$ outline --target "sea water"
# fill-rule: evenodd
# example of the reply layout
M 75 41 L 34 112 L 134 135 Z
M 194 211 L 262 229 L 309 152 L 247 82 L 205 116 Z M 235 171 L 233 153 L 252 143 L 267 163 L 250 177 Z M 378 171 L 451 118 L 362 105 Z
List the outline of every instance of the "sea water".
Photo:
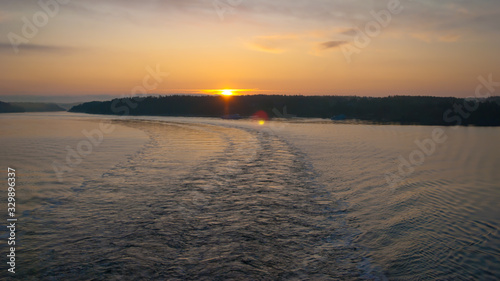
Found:
M 1 164 L 7 177 L 7 167 L 16 168 L 16 276 L 25 280 L 383 280 L 497 280 L 500 276 L 499 235 L 500 159 L 498 148 L 500 128 L 371 125 L 334 123 L 315 119 L 271 121 L 263 123 L 246 120 L 222 120 L 206 118 L 146 117 L 118 117 L 62 113 L 27 113 L 0 115 Z M 442 130 L 445 141 L 434 143 L 433 153 L 426 153 L 415 143 L 431 139 L 435 129 Z M 2 232 L 1 250 L 6 256 L 8 232 Z M 402 159 L 408 160 L 405 175 L 398 174 Z M 5 205 L 4 222 L 8 216 L 6 192 L 1 197 Z M 8 275 L 6 259 L 1 264 L 2 276 Z M 417 154 L 425 156 L 415 164 L 409 159 Z M 387 175 L 399 175 L 399 180 L 387 181 Z

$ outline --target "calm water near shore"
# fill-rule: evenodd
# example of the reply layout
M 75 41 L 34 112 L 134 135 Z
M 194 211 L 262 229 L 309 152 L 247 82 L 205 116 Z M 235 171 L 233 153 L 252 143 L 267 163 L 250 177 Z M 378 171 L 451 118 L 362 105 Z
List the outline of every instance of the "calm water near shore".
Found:
M 16 277 L 23 280 L 384 280 L 500 280 L 500 152 L 499 148 L 500 128 L 450 127 L 442 129 L 446 138 L 407 175 L 391 187 L 386 180 L 386 173 L 398 174 L 399 156 L 405 159 L 420 148 L 414 143 L 431 137 L 435 127 L 415 126 L 335 124 L 321 120 L 272 121 L 263 125 L 247 120 L 222 120 L 206 118 L 132 117 L 117 120 L 113 117 L 63 113 L 0 114 L 1 165 L 5 170 L 10 166 L 17 170 L 16 208 L 18 223 L 16 242 Z M 8 274 L 4 254 L 0 276 Z M 7 242 L 8 234 L 4 227 L 0 239 Z M 7 254 L 7 244 L 2 242 L 0 250 Z M 108 132 L 101 131 L 102 126 L 114 128 Z M 71 153 L 87 152 L 79 156 Z

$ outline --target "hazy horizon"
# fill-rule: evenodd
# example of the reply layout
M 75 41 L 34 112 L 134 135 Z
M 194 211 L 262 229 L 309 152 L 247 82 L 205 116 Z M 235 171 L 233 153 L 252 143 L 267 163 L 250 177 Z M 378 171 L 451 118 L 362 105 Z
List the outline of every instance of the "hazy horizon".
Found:
M 134 96 L 130 95 L 123 94 L 121 95 L 77 95 L 73 96 L 69 95 L 64 96 L 58 95 L 49 96 L 21 95 L 0 95 L 0 101 L 10 103 L 31 103 L 29 102 L 38 103 L 45 103 L 68 104 L 73 104 L 90 102 L 95 101 L 110 101 L 114 99 L 121 98 L 128 98 Z M 190 94 L 180 93 L 164 94 L 162 95 L 153 93 L 146 96 L 151 97 L 159 96 L 180 95 L 186 95 L 197 96 L 210 95 L 208 94 Z M 302 96 L 345 96 L 343 95 L 304 95 Z M 395 96 L 403 96 L 401 95 L 383 95 L 374 97 L 378 97 L 382 97 L 380 98 Z M 272 95 L 284 95 L 288 96 L 295 95 L 302 95 L 299 93 L 297 94 L 269 94 Z M 369 97 L 371 96 L 356 95 L 344 95 L 346 96 Z M 495 95 L 486 98 L 496 98 L 500 97 L 499 95 Z M 431 97 L 455 97 L 453 96 L 428 96 Z M 414 95 L 417 96 L 426 96 L 424 95 Z M 262 96 L 262 93 L 257 94 Z M 412 96 L 410 95 L 404 95 L 407 96 Z

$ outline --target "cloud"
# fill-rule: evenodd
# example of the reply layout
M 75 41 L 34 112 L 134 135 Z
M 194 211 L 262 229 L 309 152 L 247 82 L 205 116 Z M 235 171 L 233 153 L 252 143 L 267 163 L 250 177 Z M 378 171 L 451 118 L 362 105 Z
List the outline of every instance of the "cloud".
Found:
M 348 44 L 349 42 L 345 40 L 333 40 L 318 42 L 325 39 L 326 35 L 332 32 L 324 31 L 316 31 L 312 32 L 282 35 L 262 36 L 255 37 L 246 45 L 251 49 L 264 52 L 279 54 L 293 49 L 299 51 L 309 49 L 308 53 L 312 55 L 320 55 L 323 51 L 337 48 L 344 44 Z M 338 34 L 338 32 L 334 32 L 333 34 Z
M 282 53 L 286 51 L 286 49 L 274 47 L 263 45 L 257 43 L 253 43 L 248 45 L 251 49 L 259 51 L 273 53 L 277 54 Z
M 387 0 L 374 0 L 370 1 L 362 0 L 312 0 L 308 1 L 298 0 L 251 0 L 237 1 L 217 0 L 235 12 L 227 14 L 231 22 L 248 23 L 254 23 L 267 28 L 279 28 L 282 33 L 285 21 L 290 30 L 313 29 L 337 26 L 357 26 L 361 28 L 365 23 L 373 19 L 371 11 L 377 12 L 387 8 Z M 464 29 L 474 33 L 497 32 L 497 27 L 500 23 L 500 8 L 499 1 L 491 0 L 463 1 L 447 0 L 439 1 L 402 1 L 404 9 L 401 14 L 393 15 L 389 31 L 404 34 L 419 32 L 429 29 L 450 33 Z M 73 0 L 68 4 L 64 6 L 64 11 L 68 10 L 86 18 L 105 20 L 111 18 L 123 18 L 140 25 L 155 20 L 159 20 L 177 23 L 185 17 L 191 22 L 211 21 L 217 23 L 219 19 L 213 0 L 146 0 L 142 1 L 130 0 Z M 7 11 L 21 11 L 26 7 L 33 9 L 39 9 L 38 5 L 31 1 L 2 0 L 0 4 L 0 10 Z M 344 31 L 344 35 L 353 36 L 356 32 L 352 28 Z M 0 22 L 2 17 L 0 13 Z
M 64 53 L 75 50 L 77 48 L 62 46 L 45 45 L 37 44 L 22 44 L 17 47 L 19 50 L 19 52 L 28 51 L 40 52 L 53 53 Z M 14 53 L 14 51 L 13 46 L 9 43 L 4 43 L 0 42 L 0 52 L 10 52 Z
M 339 28 L 341 29 L 337 29 L 337 33 L 341 35 L 352 36 L 354 36 L 358 34 L 358 30 L 355 28 Z
M 340 45 L 348 44 L 348 42 L 346 41 L 326 41 L 328 42 L 323 42 L 318 45 L 319 49 L 325 50 L 330 49 L 336 48 L 342 46 Z
M 344 40 L 331 40 L 317 43 L 319 42 L 312 43 L 312 47 L 308 53 L 311 55 L 316 56 L 324 56 L 327 51 L 336 49 L 343 45 L 348 44 L 349 44 L 349 42 Z
M 146 0 L 142 1 L 130 0 L 73 0 L 65 7 L 74 13 L 85 18 L 90 18 L 104 21 L 111 19 L 122 19 L 132 23 L 140 25 L 146 22 L 153 21 L 154 24 L 160 21 L 166 21 L 171 22 L 183 18 L 188 18 L 195 21 L 200 21 L 209 19 L 218 20 L 217 12 L 211 0 Z
M 274 53 L 276 54 L 285 52 L 292 43 L 298 37 L 294 35 L 274 35 L 272 36 L 260 36 L 253 39 L 248 45 L 252 49 L 260 51 Z

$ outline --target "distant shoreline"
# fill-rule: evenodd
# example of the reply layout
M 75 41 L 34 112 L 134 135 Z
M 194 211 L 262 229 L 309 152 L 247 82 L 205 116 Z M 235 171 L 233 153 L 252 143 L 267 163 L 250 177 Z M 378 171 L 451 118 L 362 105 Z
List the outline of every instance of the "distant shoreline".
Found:
M 67 110 L 54 103 L 27 102 L 10 102 L 8 103 L 0 101 L 0 113 L 12 113 L 35 112 L 56 112 L 65 111 Z
M 335 122 L 347 122 L 352 119 L 358 122 L 378 124 L 425 125 L 453 126 L 457 125 L 470 126 L 500 126 L 500 97 L 493 97 L 486 99 L 467 99 L 448 97 L 407 96 L 396 96 L 380 98 L 372 97 L 340 96 L 297 96 L 263 95 L 234 96 L 230 97 L 212 96 L 180 96 L 138 97 L 116 99 L 109 101 L 101 101 L 87 102 L 72 107 L 69 112 L 110 115 L 202 117 L 211 117 L 234 116 L 227 119 L 250 118 L 260 119 L 291 118 L 295 117 L 331 119 Z

